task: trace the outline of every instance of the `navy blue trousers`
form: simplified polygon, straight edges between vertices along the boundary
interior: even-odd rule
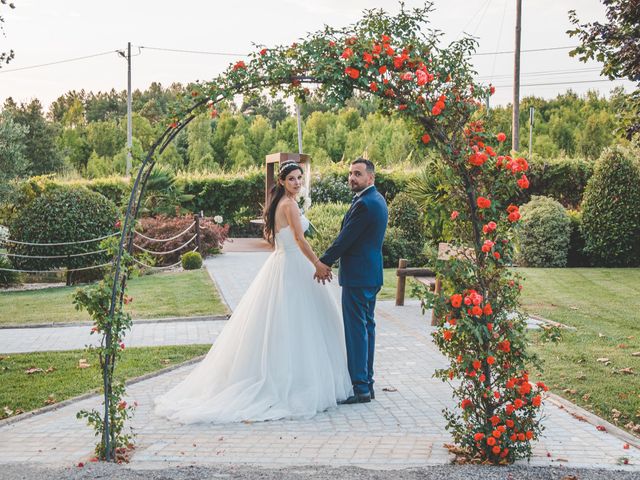
[[[370,393],[370,388],[373,384],[373,368],[375,344],[375,324],[374,315],[376,296],[381,287],[342,287],[342,306],[348,364],[348,368],[355,393],[360,394]]]

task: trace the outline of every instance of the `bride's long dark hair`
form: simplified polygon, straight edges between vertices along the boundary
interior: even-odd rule
[[[277,181],[271,190],[270,195],[270,201],[263,214],[264,224],[264,237],[272,244],[274,244],[275,232],[275,215],[278,204],[285,194],[285,187]],[[298,163],[294,161],[281,163],[277,178],[279,180],[285,181],[287,176],[293,171],[298,170],[304,174],[304,171]]]

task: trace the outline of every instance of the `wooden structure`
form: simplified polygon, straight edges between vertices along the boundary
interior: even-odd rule
[[[437,277],[436,273],[429,269],[423,268],[411,268],[407,267],[408,263],[406,259],[400,259],[397,271],[396,272],[398,278],[397,282],[395,306],[404,306],[406,283],[406,277],[409,276],[413,277],[416,281],[424,285],[435,294],[438,295],[441,290],[441,280]],[[437,323],[433,315],[431,324],[434,325]]]
[[[406,277],[411,276],[415,280],[434,292],[435,295],[439,295],[442,288],[442,282],[441,278],[437,276],[435,272],[425,268],[407,268],[407,260],[400,258],[397,273],[396,306],[404,306],[406,283]],[[453,247],[447,243],[440,243],[438,250],[438,260],[446,261],[452,257],[461,258],[467,257],[472,258],[475,256],[473,250]],[[431,326],[438,325],[438,319],[432,314]]]

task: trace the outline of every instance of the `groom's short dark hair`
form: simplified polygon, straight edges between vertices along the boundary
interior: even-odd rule
[[[353,164],[364,164],[366,167],[367,172],[374,174],[375,172],[375,165],[370,160],[362,158],[358,158],[351,163]]]

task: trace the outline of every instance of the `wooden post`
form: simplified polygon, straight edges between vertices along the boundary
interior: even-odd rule
[[[442,287],[442,282],[440,277],[436,275],[436,279],[434,291],[434,295],[438,296],[440,294]],[[431,327],[432,326],[437,326],[439,323],[439,319],[435,314],[435,309],[432,309]]]
[[[197,250],[204,259],[204,252],[202,251],[201,240],[200,219],[200,215],[196,214],[194,217],[196,234],[196,242]]]
[[[405,293],[406,281],[406,275],[397,275],[397,280],[396,297],[395,306],[403,306],[404,304]],[[398,269],[403,269],[407,267],[407,259],[399,259]]]

